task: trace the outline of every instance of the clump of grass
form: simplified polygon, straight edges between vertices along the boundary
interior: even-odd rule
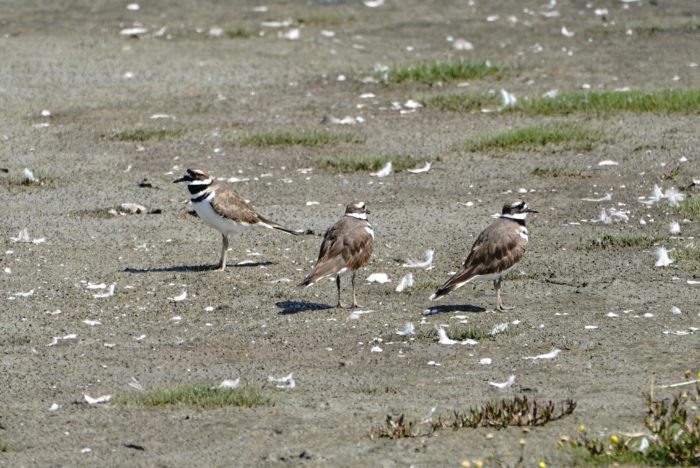
[[[586,128],[578,125],[566,124],[547,124],[522,128],[491,135],[470,139],[457,144],[455,149],[475,152],[489,150],[524,150],[533,151],[552,144],[561,145],[565,149],[580,151],[590,151],[595,143],[602,140],[603,136],[601,131]]]
[[[396,172],[415,167],[425,162],[425,160],[414,159],[412,156],[403,155],[359,154],[361,155],[325,157],[319,160],[317,164],[320,168],[331,169],[341,172],[376,171],[385,166],[387,162],[391,161],[393,170]]]
[[[168,138],[176,138],[181,136],[184,134],[184,130],[180,128],[163,128],[148,127],[144,128],[128,129],[114,133],[111,138],[112,140],[124,142],[143,142],[151,140],[162,140]]]
[[[296,145],[309,147],[341,143],[363,143],[365,138],[357,134],[346,132],[339,132],[322,129],[278,129],[273,130],[249,134],[243,137],[242,142],[245,145],[262,147],[271,146],[292,146]]]
[[[692,220],[696,220],[700,219],[700,197],[690,197],[682,201],[677,209],[680,214]]]
[[[466,112],[475,112],[485,108],[495,108],[499,107],[501,103],[499,98],[495,95],[479,94],[471,94],[466,93],[462,94],[442,94],[420,100],[422,104],[427,107],[432,107],[443,111]]]
[[[228,38],[233,39],[243,39],[250,38],[253,34],[252,32],[246,29],[241,27],[237,27],[237,28],[226,30],[225,34]]]
[[[355,20],[355,16],[349,14],[347,15],[327,13],[318,13],[309,12],[307,15],[297,18],[297,22],[301,24],[312,25],[323,27],[339,26]]]
[[[455,80],[459,80],[480,79],[489,77],[498,78],[502,77],[506,71],[506,67],[498,64],[492,64],[487,61],[463,60],[449,60],[445,61],[431,61],[410,65],[403,65],[390,68],[383,77],[387,83],[400,83],[405,81],[409,81],[425,83],[445,82]]]
[[[668,89],[670,90],[615,92],[616,91],[589,92],[577,91],[561,93],[552,98],[521,99],[514,107],[507,109],[511,111],[520,111],[528,114],[545,115],[559,115],[580,112],[598,114],[609,114],[623,112],[633,112],[638,113],[647,112],[663,114],[700,114],[700,89]]]
[[[606,234],[601,238],[594,239],[588,247],[591,249],[603,249],[626,248],[649,248],[662,239],[661,237],[656,237],[644,234],[622,234],[618,235]]]
[[[549,166],[547,167],[537,167],[532,171],[532,175],[540,177],[555,178],[581,178],[585,177],[581,170],[576,170],[564,167]]]
[[[0,442],[0,453],[5,453],[14,452],[15,450],[12,446],[6,443],[2,442]]]
[[[455,410],[449,418],[439,417],[437,421],[430,420],[421,422],[417,420],[409,420],[402,415],[394,417],[388,414],[383,424],[375,427],[370,431],[370,438],[385,438],[396,439],[429,436],[442,429],[457,429],[485,427],[501,429],[510,426],[541,426],[572,414],[576,407],[576,401],[569,399],[562,401],[557,404],[551,401],[542,404],[534,400],[530,401],[525,397],[515,397],[511,399],[504,399],[481,406],[469,407],[466,411],[462,412]]]
[[[684,262],[697,265],[700,265],[700,247],[694,244],[681,248],[675,250],[673,255],[674,259],[680,262]]]
[[[445,329],[446,334],[450,339],[462,341],[469,339],[479,341],[487,339],[494,339],[498,336],[515,336],[519,333],[515,327],[508,327],[503,331],[492,333],[494,330],[490,328],[466,325],[462,325],[446,328]],[[418,330],[416,334],[416,339],[430,340],[434,340],[438,338],[437,330],[432,327]]]
[[[262,406],[273,406],[274,404],[271,399],[265,396],[257,389],[248,387],[238,388],[221,388],[217,386],[202,384],[196,384],[167,388],[131,395],[122,399],[121,403],[149,407],[178,406],[206,409],[226,407],[230,406],[251,408]]]
[[[587,456],[587,461],[604,464],[630,463],[644,465],[650,464],[663,465],[700,466],[700,415],[697,410],[697,404],[700,399],[700,384],[696,384],[694,392],[685,392],[677,394],[671,399],[656,400],[649,394],[645,394],[646,414],[643,422],[652,435],[646,436],[632,437],[614,434],[607,440],[591,437],[583,426],[579,428],[579,434],[575,440],[564,439],[575,449],[582,450]],[[646,450],[641,448],[647,444]]]

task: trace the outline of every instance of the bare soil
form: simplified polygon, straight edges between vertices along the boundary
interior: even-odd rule
[[[685,281],[699,275],[698,263],[678,262],[667,268],[655,268],[653,248],[597,249],[589,246],[606,234],[658,236],[671,253],[698,241],[698,221],[682,223],[682,236],[669,237],[667,223],[683,219],[664,202],[648,207],[638,202],[655,185],[684,187],[700,174],[698,116],[631,114],[596,116],[529,117],[514,113],[452,113],[426,107],[404,113],[391,105],[444,92],[510,92],[521,98],[558,90],[658,89],[700,86],[697,1],[563,1],[550,10],[541,1],[389,1],[375,9],[356,1],[267,2],[268,12],[256,12],[257,1],[144,1],[139,11],[126,10],[126,2],[88,1],[66,2],[9,1],[0,8],[0,153],[2,208],[0,275],[5,306],[0,321],[0,462],[4,466],[454,466],[464,459],[487,459],[491,465],[515,466],[525,437],[525,466],[574,464],[572,453],[557,447],[558,438],[584,423],[595,435],[644,430],[641,393],[651,384],[676,382],[700,362],[699,290]],[[424,315],[431,292],[463,261],[473,241],[507,197],[520,190],[539,213],[529,219],[530,243],[527,255],[503,290],[504,302],[518,306],[508,313],[492,313],[496,295],[488,282],[466,287],[442,300],[437,314]],[[370,439],[370,431],[389,414],[421,419],[435,406],[437,415],[515,395],[544,400],[576,399],[578,406],[570,417],[524,433],[519,429],[442,431],[434,436],[398,440]],[[344,204],[355,197],[367,201],[378,241],[372,261],[359,272],[359,299],[370,313],[351,320],[349,310],[334,310],[335,286],[330,282],[302,291],[295,289],[315,259],[323,231],[341,216]],[[170,183],[188,167],[198,167],[224,179],[239,177],[236,189],[270,219],[317,234],[295,237],[259,230],[233,239],[226,272],[211,271],[219,257],[220,235],[189,214],[185,188]],[[276,405],[255,409],[155,409],[121,405],[119,398],[140,391],[129,385],[135,379],[146,391],[191,383],[213,383],[239,377],[243,385],[260,386]],[[549,146],[540,151],[461,153],[450,148],[461,139],[548,121],[567,121],[605,130],[608,137],[583,154]],[[376,64],[395,65],[450,57],[485,59],[512,66],[516,71],[500,79],[461,83],[385,85],[368,81]],[[356,133],[367,141],[317,147],[253,147],[239,143],[247,133],[288,128],[322,128],[323,117],[363,116],[364,123],[327,128]],[[378,180],[364,172],[341,174],[316,167],[322,157],[358,154],[400,154],[433,161],[433,169],[423,174],[400,172]],[[410,321],[422,333],[439,325],[457,327],[461,322],[483,329],[508,321],[513,332],[470,346],[445,346],[432,339],[405,339],[393,333]],[[408,258],[420,259],[426,249],[435,249],[434,270],[413,270],[417,285],[403,293],[394,292]],[[176,130],[179,136],[141,142],[114,140],[115,133],[140,127]],[[630,221],[605,225],[591,223],[603,207],[630,210]],[[108,211],[130,201],[161,212],[113,217]],[[552,178],[532,175],[536,167],[568,167],[582,176]],[[250,31],[251,37],[209,37],[213,27]],[[267,378],[294,374],[295,389],[277,389]],[[115,284],[114,296],[102,298],[87,283]],[[137,22],[149,30],[138,39],[119,35]],[[471,41],[473,51],[454,51],[447,36]],[[367,284],[364,279],[375,271],[389,274],[389,284]],[[23,229],[44,243],[16,243],[10,239]],[[86,405],[84,395],[113,395],[107,404]],[[30,168],[42,183],[21,185],[22,169]],[[554,360],[524,360],[555,348],[562,350]],[[264,28],[260,22],[293,19],[292,27]],[[487,382],[504,382],[512,373],[517,380],[501,392]],[[299,26],[300,40],[290,41],[277,36]],[[610,202],[582,201],[612,193]],[[78,336],[48,347],[53,337]],[[601,160],[615,160],[619,166],[598,166]],[[604,19],[595,8],[608,8]],[[185,290],[186,300],[172,301]]]

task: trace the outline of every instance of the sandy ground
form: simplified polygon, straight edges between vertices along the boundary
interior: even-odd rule
[[[550,90],[699,87],[700,81],[697,22],[698,6],[694,0],[649,2],[563,1],[550,10],[540,1],[388,1],[380,9],[342,0],[266,3],[268,12],[255,12],[258,2],[143,2],[139,11],[126,10],[126,2],[5,2],[0,9],[0,154],[2,205],[0,272],[4,305],[0,327],[0,442],[10,449],[0,455],[2,466],[277,466],[285,464],[352,466],[454,466],[464,459],[489,458],[492,465],[515,465],[519,455],[518,439],[526,437],[525,466],[572,464],[571,453],[557,448],[557,439],[584,423],[594,434],[643,430],[641,394],[651,381],[672,383],[700,362],[699,332],[676,336],[700,325],[699,291],[685,281],[700,274],[697,263],[655,269],[653,248],[600,250],[585,248],[605,234],[639,233],[660,236],[668,249],[682,248],[700,234],[697,222],[682,223],[682,237],[668,237],[667,225],[679,216],[664,203],[648,207],[638,202],[655,185],[684,187],[698,174],[698,117],[650,115],[544,118],[498,113],[453,113],[427,108],[404,114],[390,104],[455,90],[507,90],[517,96],[539,96]],[[540,213],[529,220],[531,246],[514,279],[504,284],[504,300],[518,307],[507,313],[491,312],[495,299],[490,283],[466,287],[446,299],[436,314],[424,316],[430,293],[463,261],[472,242],[509,194],[521,190]],[[572,416],[523,434],[519,429],[445,431],[428,438],[370,440],[370,429],[390,414],[422,419],[434,406],[437,414],[518,394],[544,400],[574,398],[579,404]],[[336,287],[330,282],[300,292],[294,288],[316,259],[321,233],[341,216],[344,204],[355,197],[368,202],[377,237],[375,256],[359,273],[359,299],[370,313],[351,320],[350,311],[332,309]],[[226,272],[208,270],[218,259],[220,236],[188,213],[186,190],[170,183],[188,167],[205,168],[217,177],[242,179],[235,187],[265,215],[288,226],[313,230],[317,235],[291,237],[282,233],[255,231],[233,239]],[[604,130],[610,137],[585,154],[548,147],[544,152],[461,153],[450,150],[456,140],[551,120],[573,121]],[[133,378],[146,390],[191,383],[213,383],[239,377],[244,385],[260,386],[276,405],[257,409],[142,409],[113,402],[134,392]],[[364,83],[376,64],[391,65],[447,57],[484,59],[518,66],[518,72],[504,79],[437,85]],[[366,138],[366,143],[316,147],[261,148],[241,145],[241,137],[252,132],[290,127],[321,128],[322,117],[363,116],[365,123],[341,128]],[[362,154],[405,154],[435,162],[428,174],[397,173],[379,180],[362,172],[342,174],[316,167],[323,156]],[[410,321],[421,331],[463,323],[486,329],[507,321],[515,332],[469,346],[446,346],[429,339],[405,339],[393,334]],[[434,270],[413,270],[417,285],[403,293],[394,292],[408,258],[421,258],[426,249],[435,249]],[[181,130],[179,137],[141,142],[114,141],[114,133],[143,126]],[[628,223],[592,224],[603,206],[631,211]],[[533,177],[533,168],[562,165],[581,172],[582,177]],[[128,201],[161,213],[111,217],[106,211]],[[213,26],[253,31],[250,38],[209,37]],[[115,284],[114,296],[99,299],[87,283]],[[295,389],[277,389],[266,380],[293,373]],[[19,183],[24,168],[31,168],[43,183],[26,187]],[[137,22],[149,30],[139,40],[119,35]],[[469,39],[473,51],[454,51],[446,37]],[[368,284],[363,280],[372,272],[387,272],[392,283]],[[15,243],[10,239],[23,229],[44,243]],[[111,403],[89,406],[84,396],[114,395]],[[562,350],[554,360],[524,360],[555,348]],[[261,22],[294,19],[292,27],[262,28]],[[514,386],[500,392],[487,383],[504,381],[515,374]],[[301,39],[292,42],[277,36],[299,26]],[[612,202],[581,201],[612,193]],[[679,165],[679,174],[671,181],[662,176]],[[49,347],[53,337],[76,336]],[[601,160],[617,160],[618,166],[598,166]],[[606,21],[593,11],[607,7]],[[154,187],[138,187],[144,178]],[[186,300],[172,301],[185,290]]]

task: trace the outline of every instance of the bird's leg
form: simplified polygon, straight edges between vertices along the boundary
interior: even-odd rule
[[[355,289],[355,280],[356,274],[353,270],[351,282],[352,284],[352,293],[353,301],[351,307],[354,308],[363,307],[357,303]]]
[[[497,280],[494,280],[494,287],[496,291],[497,298],[496,305],[496,310],[501,311],[513,310],[516,307],[512,306],[507,307],[503,305],[500,293],[502,279],[498,278]]]
[[[342,308],[346,307],[342,304],[341,299],[340,275],[336,275],[337,294],[338,298],[336,306],[336,308]]]
[[[221,253],[220,262],[218,268],[219,271],[224,271],[226,267],[226,263],[227,251],[229,243],[228,240],[228,236],[224,234],[222,234],[222,249]]]

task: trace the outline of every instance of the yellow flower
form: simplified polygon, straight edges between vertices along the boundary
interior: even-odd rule
[[[471,464],[469,460],[463,460],[461,463],[461,467],[464,468],[471,468]]]
[[[617,445],[619,441],[618,436],[613,434],[613,435],[610,436],[610,441],[612,445]]]
[[[540,460],[542,461],[539,461],[538,466],[540,468],[546,468],[547,465],[546,464],[544,460]]]
[[[520,438],[522,439],[519,439],[519,444],[522,446],[526,445],[527,442],[526,441],[524,438]]]
[[[484,465],[482,460],[475,460],[474,464],[475,468],[483,468]]]
[[[580,432],[584,432],[586,429],[586,427],[582,424],[578,426],[578,431]]]

